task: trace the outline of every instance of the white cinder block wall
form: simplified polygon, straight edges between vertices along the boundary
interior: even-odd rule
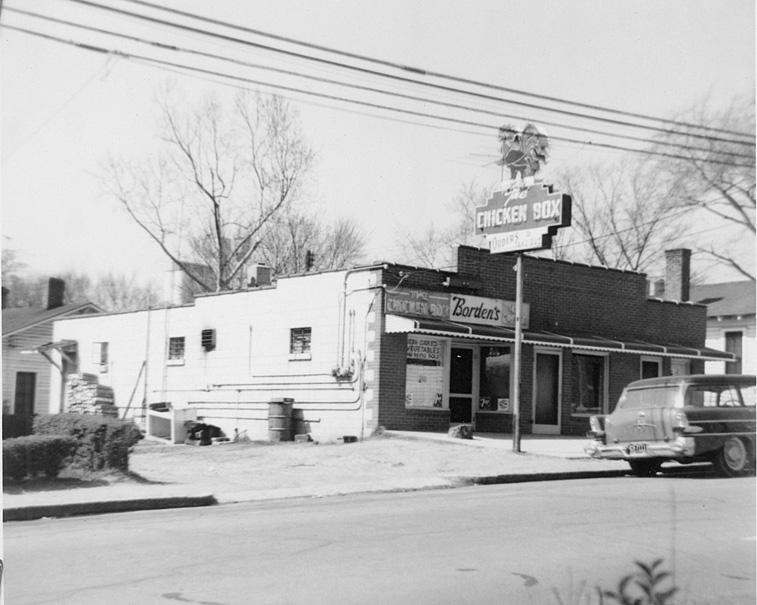
[[[268,439],[268,402],[274,398],[294,398],[296,430],[309,433],[318,441],[330,441],[346,435],[365,436],[375,428],[375,419],[365,413],[360,360],[365,356],[368,314],[381,306],[380,271],[363,269],[280,278],[272,287],[201,296],[191,306],[67,319],[55,322],[54,340],[71,339],[78,341],[81,372],[96,374],[102,384],[112,386],[121,415],[140,417],[144,396],[148,404],[168,401],[176,408],[193,407],[205,422],[219,426],[230,438],[238,431],[253,439]],[[290,355],[290,331],[294,328],[311,328],[311,350],[309,355]],[[172,336],[185,338],[185,357],[181,363],[168,361],[168,341]],[[60,377],[52,375],[50,411],[60,410]],[[207,329],[215,330],[216,349],[204,351],[200,333]],[[98,355],[100,342],[108,342],[108,365],[101,368]],[[353,376],[337,381],[332,372],[338,367],[355,369]]]

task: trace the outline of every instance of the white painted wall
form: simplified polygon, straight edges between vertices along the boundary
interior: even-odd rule
[[[112,387],[122,415],[126,410],[131,394],[135,393],[128,415],[138,414],[145,391],[148,403],[166,401],[178,408],[193,407],[206,422],[220,426],[229,437],[243,431],[252,439],[268,439],[268,403],[271,398],[291,397],[309,425],[308,430],[317,441],[330,441],[345,435],[360,436],[373,429],[372,419],[366,417],[362,392],[357,381],[336,381],[331,372],[340,362],[340,342],[344,342],[344,363],[365,353],[365,321],[372,303],[379,306],[381,289],[365,289],[379,282],[378,270],[362,270],[358,272],[339,271],[279,279],[274,287],[200,297],[190,306],[55,321],[55,339],[72,339],[79,342],[80,370],[98,375],[101,383]],[[295,359],[290,356],[290,328],[311,327],[312,345],[310,359]],[[184,363],[176,366],[167,362],[168,337],[184,336],[186,346]],[[104,373],[93,359],[94,342],[109,342],[109,363]],[[201,330],[216,329],[216,349],[206,353],[201,346]],[[60,401],[51,394],[50,409],[56,412]],[[341,310],[346,278],[347,306]],[[146,359],[146,370],[140,377],[140,367]],[[59,385],[53,384],[51,393],[59,393]]]

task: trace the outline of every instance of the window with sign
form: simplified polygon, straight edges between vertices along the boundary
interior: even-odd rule
[[[574,365],[572,392],[572,415],[587,415],[601,413],[606,409],[605,402],[607,397],[606,392],[607,381],[606,374],[606,357],[601,355],[577,354],[573,355]]]
[[[479,411],[511,413],[510,385],[511,367],[511,347],[482,346],[480,350],[479,402]]]
[[[409,334],[407,340],[406,373],[405,401],[406,407],[440,409],[447,408],[444,396],[445,360],[446,356],[446,341],[438,339],[419,335]]]

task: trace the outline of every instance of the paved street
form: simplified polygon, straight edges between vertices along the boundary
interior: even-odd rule
[[[239,504],[211,508],[153,511],[5,524],[6,602],[15,605],[37,603],[194,603],[210,605],[245,603],[552,603],[575,603],[596,584],[615,589],[619,578],[632,570],[634,560],[650,561],[661,556],[681,588],[679,603],[755,603],[755,478],[729,480],[710,477],[667,476],[648,479],[627,477],[493,486],[392,494],[376,494]]]

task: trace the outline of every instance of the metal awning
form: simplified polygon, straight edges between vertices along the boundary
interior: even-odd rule
[[[735,361],[735,355],[706,347],[688,347],[673,343],[659,344],[636,340],[618,340],[595,336],[573,336],[546,331],[522,330],[523,344],[605,352],[616,352],[643,355],[651,355],[712,361]],[[511,343],[515,341],[515,329],[511,328],[466,324],[435,318],[413,318],[386,314],[385,333],[415,333],[459,339],[465,339],[486,342],[504,342]]]
[[[76,354],[78,345],[77,341],[73,340],[62,340],[54,342],[50,342],[28,350],[22,350],[21,354],[40,354],[50,363],[56,367],[63,374],[63,367],[49,355],[51,351],[56,351],[60,354],[62,358],[66,359],[69,363],[76,364],[76,360],[68,354]]]

